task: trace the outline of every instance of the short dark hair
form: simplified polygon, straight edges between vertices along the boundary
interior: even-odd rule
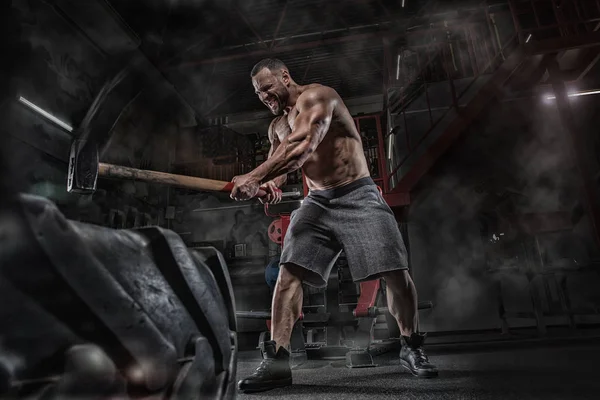
[[[251,77],[256,76],[263,68],[267,68],[271,71],[286,69],[287,71],[287,67],[281,60],[273,58],[266,58],[256,63],[252,69],[251,73]]]

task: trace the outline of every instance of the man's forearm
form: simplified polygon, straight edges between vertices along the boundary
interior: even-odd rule
[[[275,179],[283,175],[293,172],[301,167],[307,156],[308,144],[302,141],[293,143],[283,144],[279,146],[272,156],[268,158],[265,162],[249,173],[262,183]]]
[[[280,187],[284,185],[287,181],[287,174],[283,174],[271,180],[275,183],[276,187]]]

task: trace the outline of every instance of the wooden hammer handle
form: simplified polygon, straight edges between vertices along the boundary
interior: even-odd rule
[[[99,175],[110,178],[128,179],[164,184],[184,188],[192,189],[200,191],[208,191],[231,192],[234,186],[232,182],[214,180],[189,176],[173,174],[155,171],[144,170],[121,166],[103,163],[99,163]],[[266,191],[260,190],[256,197],[262,197],[266,195]]]

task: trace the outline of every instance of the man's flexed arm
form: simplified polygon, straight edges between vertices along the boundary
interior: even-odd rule
[[[267,159],[271,158],[275,151],[280,145],[281,143],[277,134],[275,130],[275,125],[280,122],[281,116],[272,121],[269,127],[268,134],[269,140],[271,144],[268,155]],[[283,174],[271,180],[275,186],[280,187],[286,183],[287,179],[287,174]]]
[[[292,172],[300,168],[322,141],[329,128],[338,96],[332,88],[320,87],[313,89],[309,89],[300,96],[296,105],[298,112],[291,134],[287,136],[275,150],[269,159],[248,174],[260,182],[264,182],[284,174]]]
[[[230,198],[237,200],[246,200],[254,197],[258,192],[260,184],[271,180],[299,169],[316,149],[327,133],[333,116],[333,112],[339,100],[339,96],[333,89],[326,87],[320,87],[307,90],[301,94],[296,103],[298,114],[295,119],[292,132],[281,142],[266,161],[248,174],[236,177]]]
[[[280,202],[282,198],[282,194],[279,188],[285,184],[287,180],[287,174],[283,174],[275,178],[264,183],[261,187],[267,194],[259,200],[263,203],[270,203],[275,204]],[[281,143],[278,135],[276,131],[275,126],[280,123],[282,117],[276,117],[271,123],[268,130],[268,137],[271,144],[267,159],[270,158]]]

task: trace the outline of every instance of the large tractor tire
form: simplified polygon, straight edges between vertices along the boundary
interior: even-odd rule
[[[52,203],[42,198],[23,195],[13,204],[0,210],[0,399],[66,399],[228,399],[235,398],[235,382],[237,355],[236,321],[233,295],[226,266],[220,253],[212,248],[188,249],[174,232],[154,227],[131,230],[115,230],[67,220]]]

